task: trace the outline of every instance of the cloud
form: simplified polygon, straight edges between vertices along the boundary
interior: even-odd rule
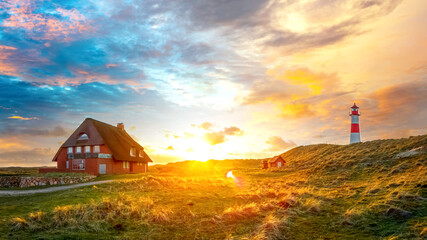
[[[272,136],[274,137],[270,137],[266,142],[266,143],[271,145],[271,148],[267,150],[275,152],[278,151],[283,151],[290,148],[297,146],[293,141],[286,141],[281,138],[282,137],[276,136]]]
[[[2,45],[0,45],[0,74],[5,75],[11,75],[15,74],[18,68],[12,63],[9,60],[9,58],[13,57],[13,51],[17,49],[14,47]]]
[[[20,1],[10,2],[4,2],[0,3],[0,7],[8,14],[8,17],[3,19],[2,25],[7,32],[8,28],[17,29],[21,29],[25,31],[30,38],[37,40],[49,40],[70,41],[74,35],[80,35],[85,32],[93,31],[92,27],[89,24],[85,16],[75,9],[66,9],[62,8],[50,9],[41,13],[39,7],[42,6],[35,1],[21,0]]]
[[[8,117],[8,119],[12,119],[27,120],[25,121],[30,120],[39,120],[39,118],[37,117],[30,117],[14,116],[10,116],[12,117]]]
[[[174,146],[169,146],[165,149],[168,150],[176,150],[172,147]]]
[[[199,125],[193,124],[191,126],[199,128],[206,130],[210,130],[213,126],[213,124],[209,122],[203,122],[203,123]]]
[[[0,166],[36,166],[53,165],[51,161],[55,153],[52,149],[48,148],[35,148],[30,150],[22,150],[8,151],[0,152]]]
[[[204,134],[204,139],[211,145],[216,145],[224,142],[228,140],[226,137],[227,136],[239,136],[243,135],[243,131],[237,127],[231,126],[232,127],[227,127],[222,130],[223,131],[209,132]]]
[[[5,106],[0,106],[1,109],[6,110],[11,110],[11,108],[3,107]]]
[[[319,135],[314,135],[313,138],[318,138],[319,139],[327,137],[325,136],[327,135],[317,134]]]
[[[206,140],[209,144],[214,146],[215,145],[222,143],[226,141],[226,136],[224,132],[222,131],[218,132],[214,132],[206,133],[204,135],[205,142]]]
[[[223,131],[225,135],[236,135],[240,136],[243,135],[244,132],[240,129],[237,127],[232,126],[227,128],[224,128],[224,131]]]
[[[340,82],[335,74],[329,74],[318,72],[314,72],[306,68],[300,68],[283,70],[278,67],[269,71],[270,78],[262,81],[258,81],[253,84],[249,93],[245,96],[240,96],[239,100],[245,105],[250,105],[266,103],[272,104],[280,111],[280,115],[284,118],[298,118],[309,117],[327,113],[329,111],[320,106],[325,102],[348,93],[337,91]]]
[[[173,162],[181,161],[185,160],[185,159],[179,156],[168,154],[163,154],[149,153],[150,158],[152,159],[155,164],[159,164]]]
[[[401,136],[407,136],[411,132],[419,132],[420,129],[425,129],[425,120],[427,117],[427,111],[425,107],[426,103],[425,98],[427,94],[427,82],[423,79],[416,81],[397,84],[381,88],[375,91],[362,100],[360,104],[361,117],[360,118],[362,130],[369,133],[371,131],[381,135],[385,136],[393,131],[404,133],[406,134]],[[398,134],[393,134],[391,135],[395,136]]]
[[[62,126],[57,126],[52,129],[44,129],[35,127],[31,127],[17,126],[18,127],[2,129],[4,131],[0,131],[2,134],[9,135],[33,136],[48,137],[58,137],[67,136],[70,132],[65,130]]]
[[[185,139],[189,139],[194,138],[194,134],[188,132],[184,132],[184,135],[180,135],[171,133],[172,132],[167,131],[165,135],[166,138],[170,138],[172,137],[176,139],[180,139],[178,138]]]
[[[106,68],[115,67],[119,66],[117,65],[119,64],[115,64],[109,63],[111,64],[106,64]]]

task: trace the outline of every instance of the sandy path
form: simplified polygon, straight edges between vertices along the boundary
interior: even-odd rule
[[[51,187],[47,188],[30,190],[0,190],[0,197],[5,196],[16,196],[33,194],[40,193],[46,193],[59,191],[71,189],[80,187],[85,186],[101,184],[108,183],[115,181],[116,180],[105,180],[103,181],[99,181],[82,183],[78,184],[62,186]]]

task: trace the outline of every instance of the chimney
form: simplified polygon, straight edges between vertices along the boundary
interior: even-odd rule
[[[124,128],[124,124],[122,123],[117,123],[117,127],[121,129],[122,130],[126,130]]]

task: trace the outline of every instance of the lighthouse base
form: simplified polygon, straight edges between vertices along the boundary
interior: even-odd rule
[[[354,143],[358,143],[361,142],[360,137],[360,133],[351,133],[350,140],[350,144]]]

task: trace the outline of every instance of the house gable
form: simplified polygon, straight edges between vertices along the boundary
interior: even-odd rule
[[[87,118],[73,133],[61,147],[56,154],[52,161],[56,161],[61,149],[74,146],[81,146],[106,145],[110,149],[115,160],[126,161],[152,162],[149,156],[144,152],[144,148],[129,136],[125,130],[90,118]],[[132,148],[136,149],[136,152],[135,156],[131,156],[130,152]],[[83,134],[87,134],[88,138],[84,137],[79,139]]]

